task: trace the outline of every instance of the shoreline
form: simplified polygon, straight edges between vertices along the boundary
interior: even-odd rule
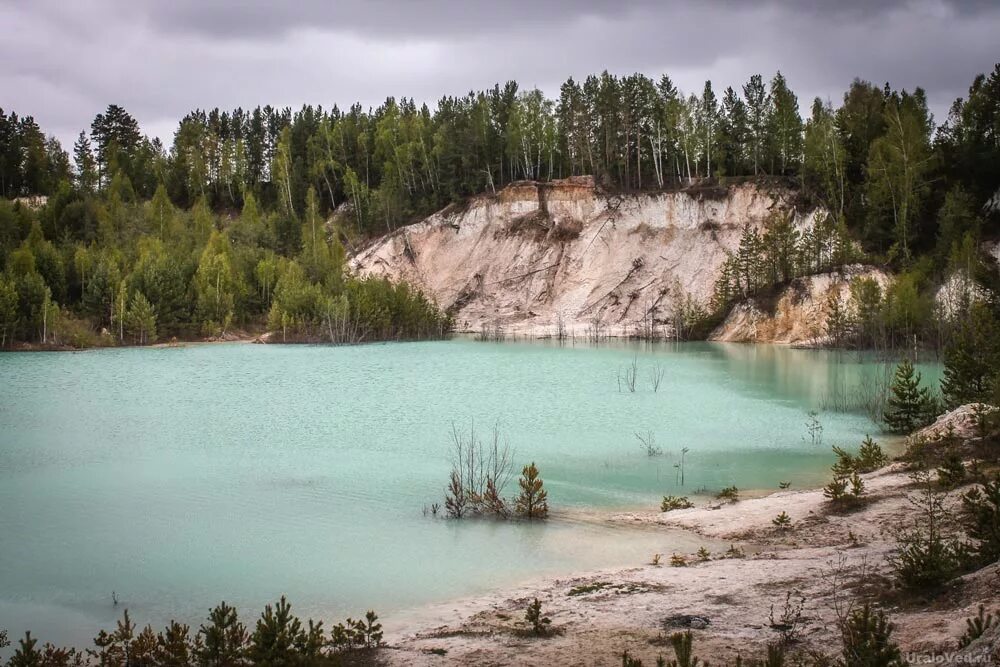
[[[387,624],[386,665],[619,664],[623,650],[651,665],[659,654],[671,658],[669,635],[689,629],[695,633],[695,655],[713,662],[757,657],[780,633],[771,627],[770,613],[780,616],[788,595],[804,598],[798,649],[827,650],[839,644],[835,609],[849,583],[867,589],[889,587],[887,559],[895,544],[886,529],[900,524],[910,511],[908,496],[913,484],[903,464],[894,463],[864,476],[868,498],[863,507],[846,514],[829,513],[822,489],[783,490],[730,503],[713,502],[685,510],[608,512],[604,519],[612,523],[689,532],[715,544],[730,543],[746,555],[733,557],[714,549],[708,561],[686,552],[684,566],[671,566],[671,553],[663,553],[659,566],[650,563],[650,554],[637,553],[635,566],[572,572],[559,576],[540,577],[509,589],[420,607]],[[910,605],[903,599],[889,609],[897,628],[894,636],[904,651],[936,655],[951,649],[980,603],[988,604],[1000,591],[1000,566],[995,564],[959,578],[961,591],[928,607]],[[537,638],[525,632],[524,612],[529,601],[539,598],[554,632]],[[784,510],[793,521],[789,529],[776,528],[771,520]]]

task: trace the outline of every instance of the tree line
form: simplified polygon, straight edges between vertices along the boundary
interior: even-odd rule
[[[367,664],[383,642],[382,625],[373,611],[368,611],[363,619],[348,619],[333,626],[328,633],[321,622],[310,619],[305,622],[292,613],[290,605],[283,595],[275,605],[268,604],[252,627],[241,622],[236,608],[223,602],[209,611],[206,621],[193,633],[189,625],[173,620],[158,633],[149,624],[140,629],[126,609],[113,630],[101,630],[93,641],[93,647],[84,649],[60,647],[47,643],[41,646],[29,631],[17,642],[15,651],[6,663],[6,667],[69,667],[98,664],[103,667],[177,667],[188,666],[211,667],[238,667],[248,665],[322,665]],[[10,645],[5,631],[0,630],[0,649]]]
[[[697,92],[682,93],[669,77],[599,75],[564,82],[556,100],[511,81],[465,95],[442,97],[433,107],[393,96],[374,109],[323,107],[194,110],[180,120],[169,147],[142,134],[138,121],[119,105],[109,105],[77,139],[69,154],[30,117],[0,111],[0,191],[8,198],[47,195],[47,205],[33,212],[17,206],[0,208],[0,253],[6,276],[0,292],[5,337],[45,339],[58,302],[126,338],[145,339],[154,312],[161,334],[187,330],[225,330],[227,322],[268,321],[287,335],[349,336],[357,328],[374,332],[403,331],[394,319],[415,317],[377,312],[374,325],[360,323],[360,311],[389,286],[370,283],[345,293],[352,312],[345,317],[343,275],[322,273],[342,263],[343,251],[466,196],[496,190],[513,181],[593,174],[605,190],[630,191],[683,187],[697,181],[773,177],[798,187],[804,200],[825,206],[837,238],[857,240],[868,257],[934,280],[946,265],[970,261],[996,212],[983,206],[995,195],[1000,164],[1000,64],[988,75],[979,75],[938,126],[931,117],[923,89],[908,92],[855,79],[838,105],[816,98],[803,118],[798,98],[781,72],[768,79],[756,74],[743,85],[717,93],[710,80]],[[757,289],[742,275],[721,288],[723,299]],[[426,310],[411,292],[393,298],[411,311]],[[780,278],[803,268],[772,264],[766,271]],[[441,319],[425,318],[420,331],[440,329]],[[186,310],[167,294],[186,293]],[[16,323],[9,317],[11,299],[19,302]],[[817,266],[837,259],[818,255],[809,260]],[[323,224],[334,212],[335,230]]]

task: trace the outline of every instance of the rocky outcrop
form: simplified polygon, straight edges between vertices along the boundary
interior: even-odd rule
[[[910,438],[917,441],[933,442],[948,437],[954,437],[966,439],[977,437],[979,433],[979,424],[982,417],[997,410],[999,408],[983,403],[970,403],[956,408],[938,417],[933,424],[927,426],[912,434]]]
[[[857,277],[872,277],[885,289],[891,279],[887,274],[874,267],[854,265],[835,273],[828,273],[798,278],[787,287],[767,298],[754,298],[736,305],[721,325],[711,335],[709,339],[726,342],[792,344],[818,347],[828,342],[826,324],[833,297],[846,309],[850,298],[850,283]]]
[[[736,250],[745,224],[761,227],[774,210],[792,208],[790,191],[746,184],[725,188],[698,188],[654,194],[620,195],[601,193],[587,177],[545,183],[517,182],[494,195],[476,197],[463,205],[454,205],[418,223],[401,229],[354,255],[351,268],[361,275],[379,275],[409,281],[454,315],[458,331],[476,331],[493,326],[530,335],[551,335],[560,330],[583,337],[597,328],[606,335],[628,335],[643,327],[668,335],[672,311],[688,299],[707,304],[726,253]],[[806,229],[815,220],[815,212],[796,213],[795,224]]]

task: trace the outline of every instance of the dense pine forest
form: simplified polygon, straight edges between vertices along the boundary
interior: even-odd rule
[[[112,104],[78,138],[69,153],[29,116],[0,111],[0,330],[4,347],[17,340],[72,345],[143,343],[172,337],[217,336],[233,329],[269,328],[285,338],[349,341],[438,336],[450,326],[446,315],[405,285],[347,276],[344,256],[367,240],[476,193],[493,192],[513,181],[592,174],[606,191],[635,192],[750,179],[775,181],[798,189],[805,203],[821,205],[830,212],[826,234],[857,244],[865,260],[900,271],[915,322],[927,321],[934,287],[956,272],[995,288],[995,273],[981,257],[982,242],[996,236],[1000,205],[1000,64],[988,75],[979,75],[943,120],[932,118],[923,89],[910,91],[854,80],[837,107],[821,99],[802,105],[781,73],[718,92],[709,81],[699,93],[683,94],[668,77],[596,75],[563,83],[556,101],[512,82],[419,107],[412,100],[389,98],[377,109],[304,107],[193,111],[180,120],[170,147],[143,134],[134,116]],[[769,280],[740,285],[735,258],[717,300],[721,305],[792,277],[790,268],[772,265]],[[750,238],[745,254],[763,256],[765,251]]]

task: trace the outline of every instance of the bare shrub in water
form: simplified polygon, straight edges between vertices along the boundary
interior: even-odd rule
[[[638,366],[637,355],[634,355],[630,365],[623,370],[619,368],[618,379],[619,391],[622,390],[623,385],[628,392],[635,393],[638,374]]]
[[[480,439],[473,423],[468,432],[461,432],[454,423],[451,430],[452,448],[452,469],[445,499],[445,509],[451,518],[461,518],[467,515],[487,515],[503,518],[510,517],[510,507],[502,494],[513,475],[513,454],[508,441],[502,434],[498,425],[494,425],[487,444]]]
[[[651,457],[662,455],[663,451],[661,447],[657,446],[655,439],[655,434],[651,431],[647,431],[644,435],[637,432],[634,433],[635,437],[639,440],[640,446],[647,455]]]
[[[650,381],[654,393],[657,393],[667,370],[657,360],[650,372]]]

